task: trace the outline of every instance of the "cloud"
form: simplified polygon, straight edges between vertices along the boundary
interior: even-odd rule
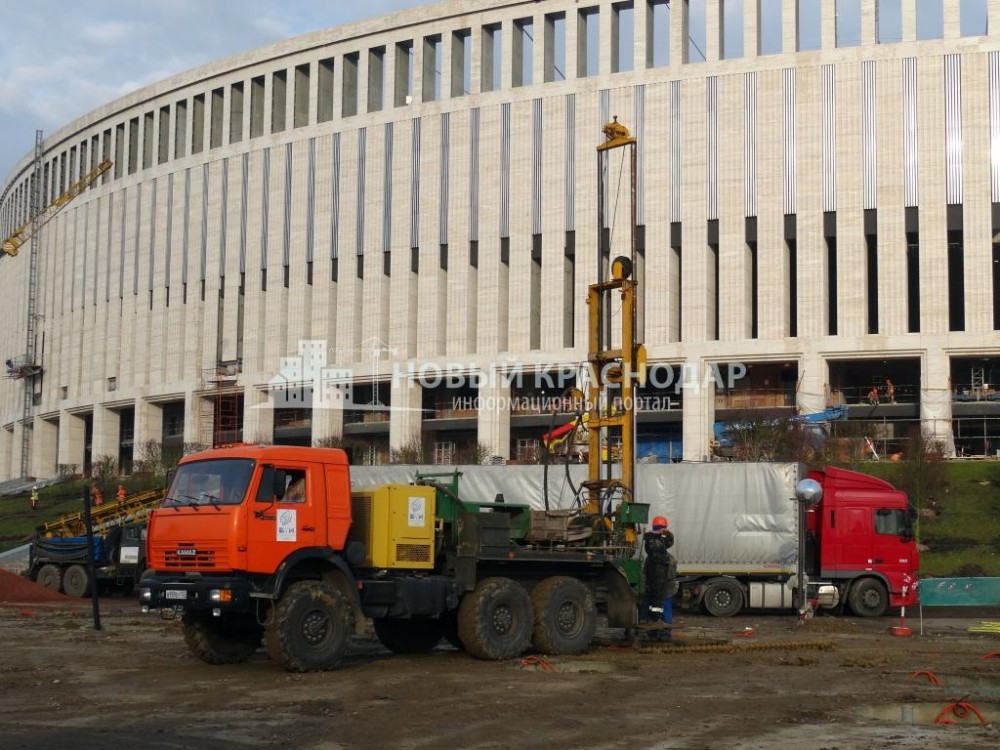
[[[82,28],[80,33],[83,40],[90,43],[99,45],[119,43],[135,37],[136,27],[134,23],[122,21],[113,21],[104,23],[87,25]]]
[[[271,0],[128,0],[91,0],[74,4],[63,0],[0,3],[0,27],[7,31],[0,53],[0,180],[16,162],[31,152],[37,127],[50,135],[81,116],[139,88],[209,62],[295,36],[422,4],[430,0],[370,0],[351,2],[344,0],[286,0],[279,5]]]

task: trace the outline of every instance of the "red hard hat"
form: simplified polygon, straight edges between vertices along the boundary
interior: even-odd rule
[[[669,527],[669,523],[666,517],[662,516],[655,516],[652,521],[652,528],[655,530]]]

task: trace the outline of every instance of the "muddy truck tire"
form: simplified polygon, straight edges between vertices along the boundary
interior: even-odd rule
[[[273,621],[264,633],[267,650],[272,659],[288,671],[297,672],[325,671],[335,669],[343,659],[352,629],[352,618],[350,608],[343,595],[331,585],[317,581],[301,581],[291,585],[274,607]]]

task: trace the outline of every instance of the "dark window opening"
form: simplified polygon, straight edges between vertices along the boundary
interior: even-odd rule
[[[836,226],[836,213],[827,211],[824,215],[824,231],[826,243],[827,257],[828,335],[838,335],[838,291],[837,274],[838,268]]]
[[[962,230],[948,232],[948,283],[949,305],[949,331],[965,331],[964,244],[964,239]]]
[[[917,208],[907,208],[906,213],[906,240],[907,244],[906,259],[907,287],[907,332],[914,333],[920,332],[920,301],[919,220]]]
[[[877,222],[875,211],[871,210],[865,210],[865,219],[866,266],[867,270],[866,282],[867,316],[867,334],[875,334],[879,333],[879,303],[878,294],[879,284]]]
[[[797,327],[797,238],[797,223],[795,215],[785,215],[785,234],[788,276],[788,335],[795,338],[798,334]]]

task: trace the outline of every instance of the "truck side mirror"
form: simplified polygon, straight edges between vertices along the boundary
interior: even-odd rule
[[[287,476],[285,470],[275,470],[273,476],[273,496],[279,500],[283,498],[285,494],[287,482]]]

